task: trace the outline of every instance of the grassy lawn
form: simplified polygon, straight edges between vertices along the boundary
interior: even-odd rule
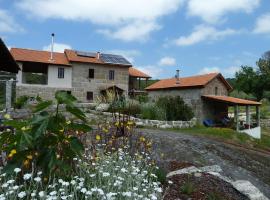
[[[231,129],[225,128],[209,128],[201,126],[196,127],[184,129],[174,129],[172,130],[176,131],[203,136],[211,138],[218,140],[223,140],[221,141],[228,142],[238,144],[249,147],[261,149],[265,150],[270,151],[270,130],[264,129],[262,131],[262,138],[260,139],[255,139],[245,134],[236,132],[236,131]]]

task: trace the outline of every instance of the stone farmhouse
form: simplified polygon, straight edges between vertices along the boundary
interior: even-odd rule
[[[251,118],[250,111],[250,106],[256,106],[257,118],[255,126],[258,127],[260,126],[259,113],[259,107],[261,103],[253,101],[242,99],[232,97],[228,96],[230,91],[232,91],[232,87],[220,73],[213,73],[207,74],[188,77],[179,78],[179,71],[175,78],[165,79],[161,80],[153,84],[146,88],[149,97],[154,101],[161,96],[181,96],[186,103],[191,106],[197,119],[199,123],[203,123],[204,120],[209,119],[215,121],[219,121],[228,116],[228,107],[233,106],[235,110],[234,119],[235,119],[236,129],[240,131],[239,110],[240,106],[246,106],[246,118],[244,126],[244,129],[246,129],[255,137],[260,137],[260,128],[252,132]]]
[[[33,96],[33,97],[38,95],[45,99],[53,99],[55,92],[60,90],[72,93],[81,102],[92,102],[99,96],[108,90],[113,89],[119,94],[128,95],[129,91],[133,93],[139,93],[140,91],[138,86],[141,80],[150,78],[149,76],[132,67],[132,64],[123,57],[118,55],[99,53],[84,52],[72,50],[66,50],[62,53],[35,50],[18,48],[12,48],[10,51],[19,66],[20,70],[17,75],[17,84],[16,91],[17,97],[24,95]]]

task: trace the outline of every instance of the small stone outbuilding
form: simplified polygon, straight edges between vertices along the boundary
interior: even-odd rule
[[[220,73],[211,73],[209,74],[199,75],[195,76],[179,78],[175,78],[165,79],[159,81],[153,84],[146,88],[149,96],[152,100],[155,100],[162,96],[181,96],[186,103],[192,107],[196,118],[201,122],[205,119],[209,118],[213,119],[218,117],[217,115],[223,114],[227,114],[229,109],[224,105],[220,105],[216,103],[205,101],[202,97],[205,95],[210,95],[227,96],[232,89],[230,85]]]
[[[185,102],[192,108],[196,118],[197,118],[198,122],[202,124],[204,120],[211,120],[215,122],[219,121],[222,122],[223,120],[228,118],[228,107],[233,105],[234,109],[234,125],[237,131],[244,132],[256,138],[261,138],[260,117],[260,113],[259,106],[262,104],[259,102],[236,98],[228,96],[230,91],[232,91],[232,87],[220,73],[211,73],[209,74],[199,75],[195,76],[179,78],[178,74],[175,78],[161,80],[153,84],[146,88],[147,91],[150,98],[154,101],[163,96],[178,96],[182,97]],[[245,106],[246,110],[246,119],[244,122],[240,122],[239,117],[239,106]],[[255,105],[256,109],[256,122],[251,124],[251,116],[250,107]]]

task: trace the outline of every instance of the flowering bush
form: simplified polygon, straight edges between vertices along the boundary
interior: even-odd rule
[[[57,104],[56,105],[55,110],[48,110],[49,107],[52,108],[53,101],[43,101],[39,99],[39,103],[33,108],[33,114],[30,119],[22,120],[13,120],[6,116],[6,120],[4,124],[13,128],[13,130],[8,128],[0,134],[0,146],[1,150],[7,153],[7,164],[4,169],[7,173],[12,172],[15,167],[22,168],[22,170],[27,171],[33,167],[37,170],[42,170],[44,174],[56,173],[58,174],[70,172],[72,171],[72,158],[81,155],[83,151],[83,146],[82,144],[74,133],[81,131],[87,132],[92,129],[89,126],[82,124],[66,120],[66,118],[59,108],[61,106],[65,107],[65,112],[69,112],[78,119],[85,121],[85,116],[83,112],[74,106],[76,98],[64,92],[57,92],[55,96]]]
[[[145,156],[145,160],[137,154],[138,159],[135,159],[127,153],[126,149],[120,149],[116,152],[109,154],[99,149],[95,158],[91,155],[85,154],[83,158],[74,158],[76,165],[75,175],[69,178],[59,178],[49,177],[47,184],[43,182],[44,177],[42,172],[22,174],[21,169],[15,167],[13,176],[8,176],[0,173],[0,200],[11,199],[91,199],[96,200],[105,199],[110,200],[114,199],[118,200],[133,199],[138,199],[151,200],[160,199],[162,190],[155,174],[152,173],[155,168],[155,166],[151,164],[147,153],[141,153]],[[21,174],[23,178],[22,182],[18,184],[19,174]]]

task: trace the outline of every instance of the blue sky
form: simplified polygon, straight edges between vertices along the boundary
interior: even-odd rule
[[[38,49],[48,49],[50,44],[50,35],[53,31],[56,35],[55,42],[55,49],[61,52],[65,48],[88,51],[97,51],[121,54],[128,58],[134,66],[150,74],[155,78],[174,77],[176,68],[181,70],[181,76],[186,76],[219,71],[226,77],[232,77],[241,65],[250,65],[255,67],[255,62],[265,51],[270,50],[270,0],[264,0],[146,0],[41,0],[0,0],[0,35],[9,47],[16,47]]]

